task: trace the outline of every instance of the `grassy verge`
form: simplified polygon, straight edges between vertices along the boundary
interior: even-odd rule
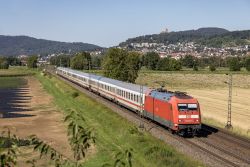
[[[95,152],[92,156],[88,157],[84,164],[86,166],[101,166],[105,163],[113,164],[114,160],[114,155],[118,152],[131,148],[133,149],[133,166],[140,166],[138,167],[146,166],[150,167],[157,166],[177,166],[201,166],[198,162],[194,161],[179,153],[169,146],[160,140],[156,139],[149,134],[140,132],[129,122],[96,101],[87,97],[83,94],[79,92],[79,96],[76,97],[72,95],[77,91],[70,86],[59,80],[54,77],[50,78],[38,74],[37,77],[49,94],[50,93],[54,98],[54,103],[67,114],[67,108],[73,109],[81,113],[86,120],[87,124],[95,129],[97,139]]]

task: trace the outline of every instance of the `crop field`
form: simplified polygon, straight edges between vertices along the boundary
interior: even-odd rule
[[[165,88],[172,91],[177,90],[186,92],[194,97],[198,98],[201,108],[203,118],[203,122],[218,125],[216,126],[224,127],[226,123],[227,119],[228,89],[228,85],[224,82],[228,82],[228,75],[223,74],[199,73],[192,72],[194,73],[166,72],[168,73],[160,72],[144,72],[139,75],[136,81],[137,83],[145,85],[152,87],[159,88],[160,86],[157,82],[161,81],[165,81]],[[250,75],[245,74],[233,74],[232,112],[232,122],[234,129],[233,131],[249,137],[250,137],[250,123],[249,125],[250,117]]]
[[[29,69],[25,66],[21,66],[17,67],[16,66],[14,67],[9,67],[9,69],[0,69],[0,77],[16,76],[24,76],[36,74],[34,73],[36,72]]]

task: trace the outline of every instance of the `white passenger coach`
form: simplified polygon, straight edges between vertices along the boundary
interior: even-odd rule
[[[148,87],[138,85],[124,82],[108,78],[101,76],[96,75],[82,72],[81,71],[73,70],[68,68],[58,67],[56,71],[57,74],[74,82],[81,86],[89,89],[117,103],[122,105],[135,111],[139,111],[143,110],[143,106],[145,98],[145,94],[150,90]]]

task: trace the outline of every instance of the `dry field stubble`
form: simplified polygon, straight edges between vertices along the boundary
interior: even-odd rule
[[[184,91],[191,95],[199,100],[201,106],[202,114],[204,120],[215,120],[211,123],[217,124],[221,126],[225,125],[227,119],[228,89],[228,85],[224,82],[228,81],[228,76],[224,74],[190,74],[160,73],[152,73],[150,74],[142,74],[137,78],[137,83],[141,83],[146,85],[150,87],[160,87],[155,81],[165,81],[166,85],[165,88],[172,90]],[[240,130],[242,134],[248,134],[249,137],[250,135],[250,75],[237,74],[233,75],[232,112],[232,123],[235,128]]]
[[[15,134],[21,138],[26,138],[31,135],[37,135],[38,138],[49,144],[58,151],[67,157],[71,157],[72,155],[70,147],[67,136],[66,126],[63,122],[63,115],[57,109],[54,105],[52,96],[46,93],[41,84],[36,78],[31,76],[24,78],[27,80],[27,84],[22,87],[15,88],[14,92],[17,92],[7,99],[5,99],[6,104],[1,103],[0,109],[0,113],[4,113],[4,117],[0,119],[0,132],[5,131],[9,128],[11,132]],[[28,166],[24,161],[29,160],[36,159],[37,161],[36,166],[48,166],[49,161],[45,159],[39,160],[39,156],[37,152],[33,152],[32,147],[21,147],[21,155],[18,160],[18,166]],[[5,89],[0,92],[0,98],[7,98],[7,94],[8,95],[12,89]]]

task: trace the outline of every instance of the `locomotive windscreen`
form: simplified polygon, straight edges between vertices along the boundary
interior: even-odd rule
[[[181,111],[187,111],[190,110],[188,111],[192,110],[190,111],[197,110],[197,104],[178,104],[178,110]]]

